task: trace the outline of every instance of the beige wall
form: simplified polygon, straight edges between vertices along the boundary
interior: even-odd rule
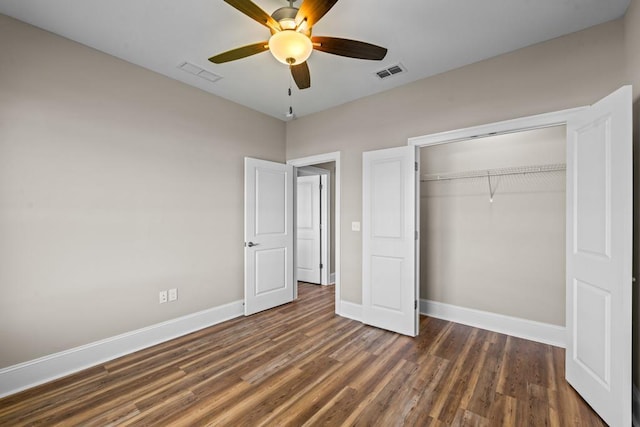
[[[284,161],[285,126],[282,122],[62,38],[0,15],[0,282],[0,368],[243,298],[243,155]],[[158,305],[158,290],[178,287],[179,301]]]
[[[565,171],[555,171],[533,174],[492,177],[491,182],[494,195],[491,203],[488,177],[421,182],[421,298],[557,325],[565,325]],[[566,128],[560,126],[421,148],[421,176],[428,174],[463,173],[471,171],[566,163]]]
[[[351,221],[361,221],[361,160],[363,151],[405,145],[410,137],[590,104],[618,88],[625,82],[625,57],[623,20],[617,20],[576,33],[455,70],[287,123],[287,159],[341,150],[342,208],[341,216],[342,268],[342,299],[356,303],[361,303],[361,234],[350,230]]]
[[[634,100],[637,101],[640,99],[640,14],[640,0],[632,0],[624,18],[624,31],[628,79],[633,85]]]

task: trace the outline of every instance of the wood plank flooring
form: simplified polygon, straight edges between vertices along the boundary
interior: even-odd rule
[[[137,425],[197,426],[201,425],[252,426],[352,425],[361,426],[434,426],[457,425],[490,426],[600,426],[605,425],[564,380],[564,349],[553,347],[428,317],[422,317],[420,337],[410,338],[367,326],[335,315],[333,287],[299,284],[299,301],[246,318],[238,318],[156,346],[0,400],[0,425],[80,425],[84,426]]]

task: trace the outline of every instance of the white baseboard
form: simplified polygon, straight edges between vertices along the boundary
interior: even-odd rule
[[[0,398],[53,380],[116,358],[175,338],[222,322],[243,315],[243,301],[241,300],[191,314],[102,340],[1,369],[0,370]]]
[[[420,312],[425,315],[471,326],[513,336],[564,348],[566,347],[565,328],[560,326],[503,315],[427,300],[420,300]]]
[[[633,388],[633,398],[632,402],[633,414],[633,427],[640,427],[640,391],[634,383]]]
[[[339,315],[345,317],[362,322],[362,305],[360,304],[352,303],[347,301],[341,300],[340,303],[340,310]]]
[[[336,274],[334,273],[330,273],[329,278],[329,284],[335,284],[335,280],[336,280],[335,278]]]

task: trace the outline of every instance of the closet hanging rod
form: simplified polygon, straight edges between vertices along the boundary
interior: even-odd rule
[[[542,165],[519,167],[481,170],[470,171],[457,173],[429,174],[422,175],[421,182],[451,180],[473,178],[481,178],[502,176],[527,174],[547,172],[563,171],[566,170],[566,164],[545,164],[547,165]]]

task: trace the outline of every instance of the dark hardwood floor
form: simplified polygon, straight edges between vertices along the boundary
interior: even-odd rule
[[[427,426],[431,425],[600,426],[605,425],[564,380],[564,349],[553,347],[432,318],[422,317],[420,337],[411,339],[334,315],[333,287],[299,284],[299,301],[246,318],[238,318],[136,353],[0,400],[0,425],[71,425],[94,426],[119,425],[222,425],[227,426],[292,425]]]

